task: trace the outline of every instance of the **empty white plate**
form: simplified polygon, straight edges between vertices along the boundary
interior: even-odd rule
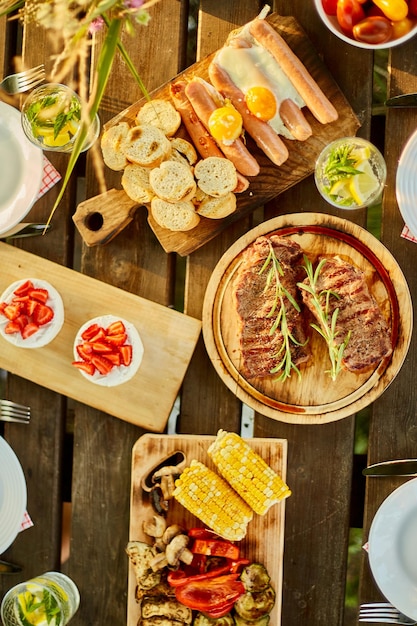
[[[0,234],[4,233],[19,223],[28,213],[37,197],[41,185],[43,169],[43,152],[29,141],[24,134],[21,124],[20,112],[13,107],[0,101],[0,161],[1,165],[0,174]]]
[[[410,137],[405,146],[399,159],[396,178],[396,194],[397,200],[401,214],[405,222],[416,238],[417,236],[417,129]]]
[[[417,620],[417,479],[412,479],[391,493],[380,506],[372,522],[369,535],[369,562],[375,580],[379,588],[388,601],[408,616]]]
[[[15,453],[8,443],[0,436],[0,554],[2,554],[13,542],[20,530],[26,508],[27,498],[27,493],[25,477],[19,461]]]

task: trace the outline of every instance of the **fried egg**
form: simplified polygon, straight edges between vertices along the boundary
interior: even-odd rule
[[[208,123],[210,132],[213,138],[218,142],[226,144],[230,144],[240,136],[242,132],[242,118],[239,112],[229,103],[225,103],[225,105],[218,108],[211,114]]]
[[[216,55],[216,63],[226,71],[236,86],[244,93],[246,105],[251,113],[270,124],[277,133],[289,139],[295,139],[285,126],[279,114],[280,103],[287,98],[292,100],[301,108],[306,104],[274,58],[265,48],[257,43],[255,39],[251,38],[249,47],[242,47],[230,45],[222,47]]]

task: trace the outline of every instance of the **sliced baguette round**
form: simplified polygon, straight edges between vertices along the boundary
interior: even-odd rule
[[[161,163],[160,166],[151,170],[149,178],[150,184],[153,190],[158,197],[169,202],[177,202],[189,200],[194,196],[196,189],[196,183],[191,169],[188,165],[176,161],[168,160]]]
[[[151,214],[156,223],[163,228],[173,231],[187,231],[196,227],[200,221],[200,217],[196,212],[193,203],[189,201],[174,203],[170,203],[158,197],[154,197],[151,202]]]
[[[197,160],[197,153],[193,145],[187,140],[180,137],[175,137],[171,139],[171,144],[172,148],[179,152],[179,153],[185,157],[190,165],[194,165]]]
[[[128,162],[125,154],[126,142],[130,126],[125,122],[121,122],[118,124],[111,127],[103,133],[101,140],[101,146],[104,163],[111,169],[116,171],[120,171],[125,168]]]
[[[198,214],[201,216],[212,219],[222,219],[233,213],[236,209],[236,195],[232,192],[228,192],[225,196],[217,197],[210,196],[206,194],[196,208]]]
[[[150,169],[131,162],[125,167],[121,180],[121,184],[126,193],[130,198],[139,203],[149,203],[155,195],[149,180]]]
[[[194,172],[198,185],[202,191],[212,196],[217,197],[224,196],[235,189],[237,185],[237,176],[236,169],[233,163],[226,158],[218,157],[209,157],[198,162],[195,167]]]
[[[178,129],[181,123],[181,119],[180,115],[171,102],[160,99],[155,99],[145,103],[138,112],[136,116],[136,123],[141,126],[148,125],[148,124],[156,127],[162,130],[167,137],[173,136]]]
[[[146,126],[135,126],[129,130],[126,140],[125,154],[128,161],[147,167],[158,167],[162,161],[169,157],[171,150],[171,145],[169,140],[159,128],[150,125]]]

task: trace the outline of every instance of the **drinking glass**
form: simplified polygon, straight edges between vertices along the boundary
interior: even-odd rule
[[[332,142],[323,149],[316,162],[315,171],[315,181],[317,188],[324,199],[334,207],[351,210],[370,206],[378,201],[382,194],[386,179],[386,164],[383,156],[376,146],[370,142],[359,137],[343,137]]]
[[[67,86],[59,83],[50,83],[34,89],[24,102],[21,114],[22,127],[28,139],[36,146],[46,151],[71,152],[82,127],[83,113],[82,109],[83,105],[81,100],[77,93]],[[97,114],[89,127],[88,133],[81,152],[88,150],[98,138],[100,131],[100,121]]]
[[[3,598],[0,611],[3,626],[28,626],[36,624],[38,626],[66,626],[79,607],[80,598],[78,589],[73,581],[67,576],[59,572],[48,572],[27,581],[19,583],[8,591]]]

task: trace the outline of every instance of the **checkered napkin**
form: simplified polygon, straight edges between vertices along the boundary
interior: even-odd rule
[[[410,241],[417,243],[417,239],[410,230],[407,225],[404,225],[404,227],[401,234],[402,237]]]
[[[33,526],[34,525],[27,511],[25,511],[23,519],[21,523],[20,531],[22,531]]]
[[[41,198],[46,192],[52,188],[55,184],[61,180],[61,175],[50,162],[44,154],[43,157],[43,176],[40,189],[38,195],[37,199]]]

